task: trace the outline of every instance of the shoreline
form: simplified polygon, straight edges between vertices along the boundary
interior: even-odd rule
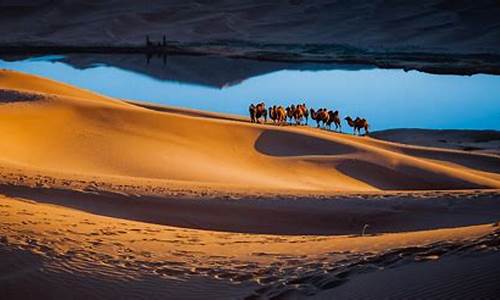
[[[340,45],[302,44],[258,44],[242,42],[213,42],[209,43],[170,43],[165,46],[117,46],[95,45],[87,46],[65,45],[0,45],[0,55],[9,56],[26,55],[73,54],[122,54],[156,56],[182,55],[187,56],[216,56],[228,58],[262,61],[294,63],[315,63],[349,65],[365,65],[385,69],[402,69],[406,71],[414,70],[431,74],[468,75],[483,74],[500,75],[500,55],[491,53],[478,53],[464,54],[417,51],[413,52],[396,50],[376,51],[361,49]]]

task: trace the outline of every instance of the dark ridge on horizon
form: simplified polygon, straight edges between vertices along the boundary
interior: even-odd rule
[[[70,56],[74,54],[85,55],[99,55],[120,56],[139,54],[144,56],[147,63],[159,57],[165,66],[169,58],[182,56],[187,57],[207,57],[218,60],[248,61],[248,63],[237,63],[250,65],[256,62],[266,62],[285,65],[294,69],[308,69],[300,66],[302,64],[322,65],[321,69],[353,68],[353,66],[359,66],[365,68],[369,66],[388,69],[402,69],[406,71],[414,70],[433,74],[473,75],[478,73],[500,75],[500,55],[494,54],[453,54],[416,52],[412,53],[400,52],[378,52],[356,49],[339,45],[325,45],[323,50],[321,45],[260,45],[261,49],[255,45],[251,46],[224,44],[182,44],[176,43],[160,47],[130,46],[25,46],[0,46],[0,54],[3,59],[41,55],[61,54]],[[214,83],[209,81],[208,85],[220,87],[232,82],[237,82],[251,76],[242,76],[238,78]],[[106,61],[113,61],[112,57]],[[259,71],[252,76],[259,75]],[[277,70],[284,68],[278,66]]]
[[[121,2],[119,8],[113,0],[96,1],[69,0],[57,5],[45,0],[5,0],[0,3],[0,18],[4,33],[0,38],[0,44],[18,45],[24,41],[29,41],[34,45],[105,45],[134,46],[143,45],[147,34],[154,41],[159,41],[164,35],[166,40],[191,43],[196,42],[207,44],[223,40],[242,40],[255,43],[298,44],[334,44],[379,51],[413,51],[455,53],[500,53],[500,29],[499,25],[500,5],[494,0],[465,1],[447,0],[431,0],[398,2],[390,1],[352,2],[321,0],[301,1],[277,0],[207,1],[197,0],[142,3],[128,0]]]
[[[489,0],[474,1],[432,0],[399,3],[383,1],[364,3],[339,2],[323,0],[301,1],[253,1],[247,0],[231,2],[221,1],[174,1],[143,4],[131,1],[123,1],[120,6],[128,9],[119,9],[114,2],[108,0],[96,2],[71,0],[56,6],[49,1],[38,0],[34,1],[1,1],[0,6],[0,23],[3,33],[0,37],[0,54],[77,53],[158,53],[192,55],[219,55],[227,57],[287,62],[367,64],[383,68],[398,68],[423,71],[428,73],[469,75],[479,73],[500,74],[500,6],[497,1]],[[150,44],[146,47],[146,37],[150,38]]]

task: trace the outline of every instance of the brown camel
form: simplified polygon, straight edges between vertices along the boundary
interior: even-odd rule
[[[327,124],[330,129],[331,129],[331,124],[333,123],[335,126],[335,130],[338,131],[340,127],[340,131],[342,130],[341,126],[341,122],[339,117],[339,113],[338,110],[334,111],[334,112],[330,110],[328,113],[329,117],[328,124]]]
[[[357,117],[355,120],[351,120],[353,119],[349,116],[345,118],[345,119],[350,127],[354,128],[353,129],[354,134],[356,134],[356,130],[360,136],[360,130],[363,128],[365,130],[365,134],[369,134],[369,125],[366,119]]]
[[[273,122],[275,124],[277,120],[276,107],[276,105],[273,105],[273,106],[269,108],[268,117],[269,115],[269,117]]]
[[[268,109],[268,113],[269,117],[273,122],[273,124],[283,125],[286,123],[286,119],[287,115],[285,108],[282,106],[278,106],[274,105]]]
[[[305,125],[308,125],[309,114],[309,110],[308,110],[306,105],[304,102],[302,105],[303,109],[303,111],[305,119]]]
[[[292,120],[294,116],[295,109],[296,109],[295,105],[292,104],[291,106],[287,106],[286,109],[286,115],[288,119],[288,123],[291,124],[292,124]]]
[[[281,125],[287,124],[286,123],[287,113],[284,107],[282,106],[280,106],[276,108],[276,113],[277,123]]]
[[[295,109],[292,113],[293,117],[295,120],[296,125],[301,125],[302,119],[305,118],[306,112],[307,114],[307,109],[305,105],[306,104],[298,104],[295,108]]]
[[[320,127],[320,123],[323,122],[323,126],[326,126],[329,121],[329,115],[325,108],[321,108],[316,111],[315,110],[311,108],[310,110],[311,116],[311,118],[316,121],[318,129]]]
[[[264,123],[267,122],[267,110],[265,106],[264,102],[262,102],[255,105],[253,104],[252,103],[249,107],[249,111],[250,117],[252,123],[260,122],[259,120],[260,118],[264,118]]]

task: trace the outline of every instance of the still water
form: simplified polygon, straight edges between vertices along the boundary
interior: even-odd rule
[[[190,68],[201,68],[193,61],[174,71],[168,69],[163,72],[175,72],[166,76],[155,76],[156,72],[148,72],[148,64],[139,68],[129,67],[118,67],[100,62],[82,65],[68,63],[62,56],[46,56],[15,61],[0,60],[0,68],[10,69],[40,75],[114,97],[138,100],[211,111],[247,115],[247,109],[250,102],[264,101],[268,104],[307,103],[309,107],[325,107],[340,111],[342,117],[347,115],[364,117],[368,119],[373,130],[393,128],[474,129],[493,129],[500,130],[500,76],[479,74],[473,76],[435,75],[414,71],[406,72],[402,70],[369,68],[363,67],[351,69],[304,70],[290,69],[286,67],[272,68],[264,68],[260,75],[254,70],[250,76],[219,86],[195,84],[196,80],[185,80],[195,76],[189,73]],[[212,65],[204,77],[217,76],[223,71],[229,79],[232,71],[241,73],[242,67],[219,67]]]

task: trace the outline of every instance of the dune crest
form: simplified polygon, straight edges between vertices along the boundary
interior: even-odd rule
[[[2,69],[0,73],[0,131],[3,136],[0,140],[1,164],[8,166],[13,165],[77,175],[90,175],[98,177],[119,176],[203,183],[222,183],[234,186],[286,190],[355,191],[500,188],[500,160],[497,156],[460,151],[408,146],[361,137],[326,132],[311,128],[287,127],[253,124],[215,114],[197,115],[190,111],[161,109],[154,106],[136,105],[39,77]],[[46,97],[33,98],[33,93]],[[17,101],[9,101],[13,94]]]

